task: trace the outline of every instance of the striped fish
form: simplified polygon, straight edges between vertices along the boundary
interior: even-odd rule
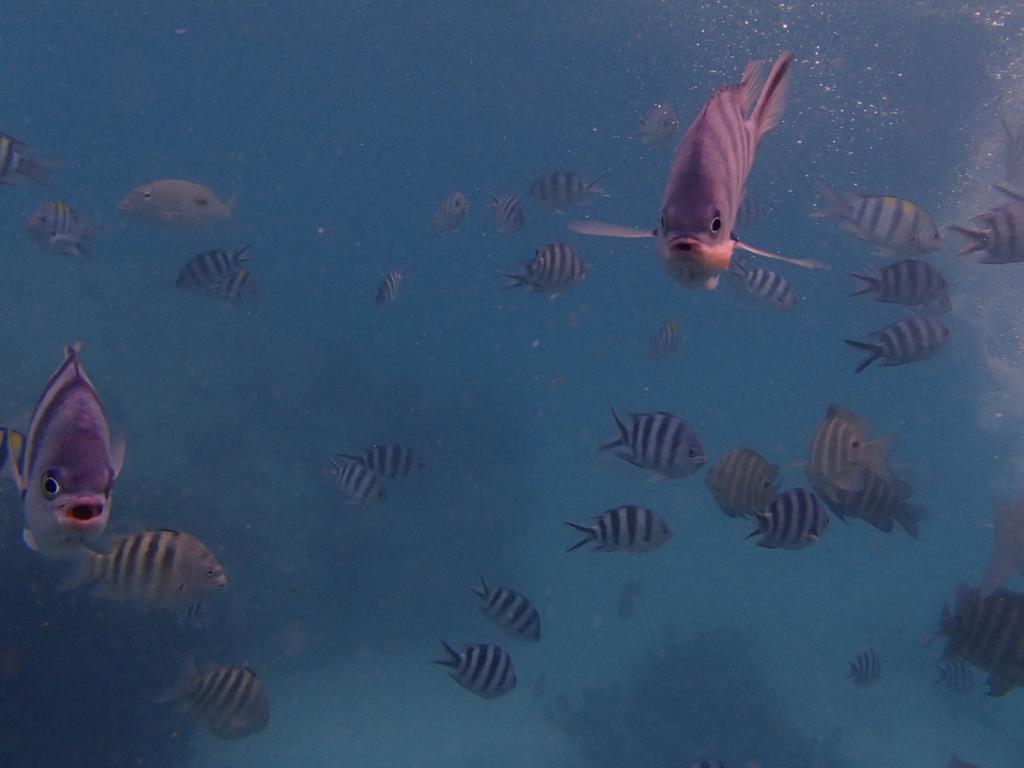
[[[497,231],[502,234],[512,234],[519,231],[524,226],[525,218],[523,209],[519,199],[515,194],[504,195],[500,197],[492,194],[492,200],[491,207],[495,212],[497,220]]]
[[[722,512],[731,517],[749,517],[763,510],[778,492],[777,480],[780,470],[753,449],[738,449],[729,452],[713,465],[705,477],[706,484]]]
[[[464,646],[461,651],[457,651],[442,640],[447,657],[433,662],[450,670],[450,676],[463,687],[481,698],[490,699],[497,698],[512,691],[516,686],[517,681],[511,658],[501,647],[490,644],[473,644]]]
[[[952,309],[948,293],[947,283],[939,271],[926,262],[914,259],[905,259],[877,270],[870,266],[866,268],[869,274],[848,273],[858,282],[858,289],[849,295],[853,297],[870,294],[879,302],[918,307],[931,314],[946,314]]]
[[[468,212],[469,208],[469,201],[462,192],[454,192],[445,199],[434,214],[431,227],[436,231],[444,234],[456,231]]]
[[[667,104],[656,104],[648,113],[639,119],[639,127],[635,135],[645,144],[652,147],[661,147],[671,139],[680,126],[677,116],[671,106]]]
[[[382,306],[395,300],[402,282],[405,280],[412,267],[409,267],[403,270],[394,270],[390,272],[384,277],[379,285],[376,295],[375,301],[378,306]]]
[[[491,590],[481,574],[480,579],[480,589],[469,588],[480,599],[482,612],[506,634],[514,639],[524,641],[539,641],[541,636],[540,615],[538,611],[528,598],[517,592],[504,586]]]
[[[850,491],[861,491],[865,486],[864,469],[888,477],[887,462],[894,441],[890,438],[870,439],[868,428],[862,419],[840,405],[833,403],[828,406],[825,417],[816,431],[810,449],[810,456],[805,469],[806,475],[814,488],[833,487]]]
[[[615,455],[635,466],[653,471],[658,475],[670,478],[685,478],[695,473],[708,461],[701,442],[694,430],[674,415],[666,412],[628,413],[629,425],[623,423],[613,407],[612,414],[619,436],[601,445],[601,451],[617,448],[624,448]]]
[[[253,670],[247,667],[214,666],[200,676],[191,664],[186,680],[174,695],[181,713],[218,738],[227,739],[237,739],[265,730],[270,721],[269,703],[264,684]]]
[[[849,517],[862,519],[880,531],[887,533],[893,530],[893,521],[898,522],[915,540],[919,536],[918,523],[927,517],[927,509],[907,502],[913,491],[908,483],[897,478],[880,476],[869,470],[864,470],[862,476],[862,488],[856,491],[850,491],[834,487],[829,488],[823,495],[829,503],[830,508],[842,519]]]
[[[180,271],[176,283],[177,288],[203,291],[214,290],[223,283],[225,279],[239,272],[250,258],[247,252],[252,246],[247,245],[234,252],[223,249],[205,251],[191,258]]]
[[[746,538],[761,536],[757,546],[769,548],[788,549],[801,549],[820,540],[829,526],[829,515],[815,494],[809,490],[798,488],[785,491],[776,495],[763,510],[755,513],[755,528]]]
[[[892,196],[873,196],[850,192],[838,194],[827,188],[822,188],[828,200],[827,207],[810,213],[812,218],[821,219],[835,218],[841,220],[839,230],[878,246],[880,255],[900,254],[910,256],[925,254],[940,249],[943,244],[942,236],[934,222],[928,214],[912,202]]]
[[[354,461],[342,455],[329,458],[331,466],[328,470],[328,474],[332,477],[335,484],[348,498],[348,504],[360,504],[380,502],[385,501],[386,495],[380,477],[374,472],[362,461]]]
[[[673,535],[668,523],[656,513],[649,509],[635,505],[625,505],[606,511],[596,517],[593,525],[585,526],[565,521],[567,526],[583,534],[584,538],[566,551],[571,552],[589,543],[595,543],[595,551],[623,551],[635,553],[649,552],[665,544]]]
[[[729,268],[725,273],[727,280],[740,296],[785,312],[792,311],[796,306],[796,296],[791,286],[781,275],[763,268],[754,268],[735,256]]]
[[[59,163],[37,159],[30,157],[27,146],[23,143],[4,133],[0,133],[0,185],[15,185],[20,184],[22,176],[30,178],[47,188],[51,188],[50,173],[59,167]]]
[[[944,348],[949,339],[950,331],[938,322],[924,316],[914,316],[896,322],[880,330],[869,334],[869,338],[876,338],[875,342],[864,342],[846,339],[848,345],[868,353],[867,357],[857,366],[856,373],[861,372],[877,360],[881,360],[882,367],[896,366],[930,359]]]
[[[1011,184],[1024,185],[1024,127],[1015,133],[1003,115],[1001,121],[1005,134],[1006,154],[1006,178]]]
[[[1024,194],[997,184],[996,188],[1013,198],[1013,202],[974,217],[970,221],[970,226],[953,225],[949,228],[964,237],[965,243],[957,255],[963,256],[979,251],[985,251],[987,255],[980,259],[978,263],[987,264],[998,264],[1015,263],[1024,261]]]
[[[993,501],[994,507],[993,527],[995,536],[994,548],[979,588],[981,598],[987,598],[1005,583],[1015,570],[1024,575],[1024,498],[1020,498],[1015,502],[1011,503],[997,496]]]
[[[243,267],[237,271],[225,277],[218,284],[204,287],[199,289],[201,294],[231,302],[250,300],[259,297],[259,291],[251,272]]]
[[[100,230],[82,218],[68,205],[61,201],[52,201],[42,204],[26,221],[26,229],[40,247],[58,254],[81,257],[87,254],[93,239],[99,234]]]
[[[857,687],[867,687],[877,682],[881,673],[881,661],[875,649],[867,649],[856,656],[849,664],[849,671],[846,679],[852,681]]]
[[[551,171],[537,178],[530,187],[530,196],[536,202],[558,212],[564,212],[571,207],[588,203],[594,197],[608,197],[609,193],[599,185],[608,172],[601,174],[589,182],[577,173],[562,171]]]
[[[405,446],[392,444],[370,446],[361,455],[339,454],[337,458],[363,464],[380,477],[406,477],[419,473],[426,465],[411,448]]]
[[[665,323],[651,338],[649,356],[651,360],[658,361],[663,361],[675,353],[679,346],[681,334],[678,325],[674,322],[670,322]]]
[[[536,292],[541,292],[557,295],[585,278],[587,266],[568,245],[559,242],[546,245],[538,249],[532,259],[524,264],[526,270],[521,274],[501,273],[509,282],[504,288],[512,288],[525,286]]]
[[[971,666],[959,660],[949,660],[935,665],[938,675],[935,681],[936,685],[941,684],[952,693],[963,694],[972,692],[974,688],[974,676]]]
[[[155,608],[174,610],[207,597],[225,587],[228,580],[224,569],[210,550],[200,541],[189,534],[173,530],[161,529],[117,538],[108,554],[100,554],[84,548],[77,553],[77,569],[61,586],[62,591],[92,584],[91,595],[104,599],[136,602]]]

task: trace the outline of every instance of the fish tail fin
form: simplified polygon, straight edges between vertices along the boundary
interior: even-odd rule
[[[499,272],[500,275],[509,281],[502,288],[505,289],[515,288],[525,286],[529,284],[529,278],[525,275]]]
[[[52,191],[54,190],[54,186],[50,176],[53,172],[60,169],[63,165],[58,161],[50,161],[31,158],[27,158],[21,168],[22,172],[46,188]]]
[[[441,666],[452,669],[458,668],[459,655],[454,649],[443,640],[440,641],[448,658],[433,661],[432,663]]]
[[[490,592],[489,588],[482,574],[479,575],[480,583],[480,589],[471,586],[470,590],[481,599],[485,599],[489,596]]]
[[[859,364],[855,371],[856,373],[860,373],[883,355],[884,351],[882,345],[854,340],[846,339],[845,343],[857,349],[865,351],[869,353],[867,357]]]
[[[231,263],[237,267],[251,260],[251,256],[249,252],[252,246],[251,243],[244,246],[233,254],[231,257]]]
[[[818,219],[839,218],[846,218],[850,207],[850,200],[848,196],[841,193],[838,193],[823,183],[818,183],[819,192],[825,197],[826,203],[824,207],[815,210],[810,213],[810,218]]]
[[[961,249],[957,252],[956,256],[964,256],[979,251],[987,249],[989,244],[987,232],[957,225],[950,225],[949,229],[965,238],[965,241]]]
[[[863,275],[850,272],[849,275],[859,282],[856,290],[847,296],[854,297],[859,296],[877,291],[881,285],[881,279],[872,275]],[[869,271],[872,268],[868,267]]]
[[[189,656],[181,665],[174,679],[163,689],[151,699],[152,703],[157,704],[167,703],[179,699],[198,675],[196,664],[193,656]]]
[[[941,664],[936,664],[935,666],[938,674],[937,678],[934,680],[934,684],[939,684],[944,682],[947,680],[948,676],[947,668]]]
[[[566,525],[578,532],[584,534],[584,538],[571,547],[566,550],[567,553],[575,550],[585,545],[586,544],[596,540],[596,536],[594,531],[591,527],[583,526],[567,521],[563,521],[565,525]]]
[[[754,123],[757,142],[766,133],[776,126],[781,119],[783,112],[791,78],[791,71],[794,58],[793,53],[788,51],[781,54],[773,65],[763,88],[751,114],[751,119]]]
[[[627,445],[627,438],[628,434],[625,426],[618,415],[614,407],[612,407],[611,412],[617,429],[619,433],[617,437],[603,444],[598,450],[602,451]]]
[[[97,577],[97,569],[101,556],[95,552],[85,547],[81,547],[71,555],[72,572],[58,585],[56,592],[61,593],[73,590],[93,582]]]
[[[610,193],[600,184],[608,176],[608,170],[606,170],[587,183],[587,193],[604,197],[610,197]]]
[[[903,503],[898,505],[893,514],[893,518],[899,523],[910,536],[916,540],[919,535],[918,523],[927,518],[928,513],[927,508],[919,505]]]

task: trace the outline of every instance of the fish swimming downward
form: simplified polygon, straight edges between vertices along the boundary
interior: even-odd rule
[[[687,288],[717,288],[720,273],[729,269],[735,248],[807,268],[828,268],[825,264],[815,261],[789,258],[766,252],[738,241],[734,234],[738,213],[743,202],[747,178],[751,170],[760,141],[782,118],[794,56],[787,51],[776,60],[759,94],[760,68],[758,61],[747,65],[741,83],[719,89],[711,98],[686,133],[675,152],[664,191],[658,228],[654,232],[593,221],[573,222],[569,228],[581,234],[625,238],[657,237],[663,264],[669,274]]]

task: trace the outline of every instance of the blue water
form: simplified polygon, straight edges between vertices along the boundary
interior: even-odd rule
[[[209,543],[232,577],[206,632],[187,631],[167,615],[55,590],[66,571],[20,545],[20,499],[9,486],[0,498],[0,766],[651,766],[720,758],[730,766],[945,766],[953,752],[983,767],[1021,765],[1023,696],[953,698],[931,683],[941,643],[922,648],[958,581],[978,582],[991,548],[991,495],[1021,493],[1024,368],[1016,266],[989,267],[955,259],[956,237],[933,260],[953,286],[952,345],[932,362],[853,374],[858,355],[841,344],[902,317],[898,307],[847,300],[849,272],[878,261],[864,244],[810,218],[820,184],[912,198],[945,226],[991,207],[1003,169],[998,114],[1024,122],[1024,15],[1019,7],[942,2],[874,3],[565,2],[528,5],[457,2],[82,4],[7,0],[0,29],[0,129],[64,165],[54,176],[61,196],[105,230],[87,261],[41,252],[24,231],[24,218],[49,196],[34,183],[0,189],[5,327],[0,418],[22,429],[65,344],[81,339],[83,361],[128,449],[109,532],[179,527]],[[585,239],[527,198],[531,181],[556,167],[606,179],[611,196],[578,213],[645,228],[654,227],[671,148],[650,149],[632,137],[637,117],[661,100],[672,103],[685,129],[715,88],[738,80],[745,64],[791,48],[798,59],[784,122],[763,141],[748,191],[767,210],[745,237],[766,250],[829,262],[828,273],[785,269],[802,305],[789,317],[738,301],[731,291],[687,292],[664,275],[651,242]],[[659,483],[596,449],[615,432],[608,410],[672,410],[697,428],[712,460],[734,447],[753,446],[779,464],[801,461],[828,402],[842,402],[900,441],[895,461],[931,514],[919,539],[836,521],[821,544],[797,553],[759,549],[743,539],[749,528],[718,513],[701,476]],[[217,741],[153,698],[190,654],[207,663],[248,664],[267,682],[272,712],[269,730],[238,742]],[[235,221],[205,233],[168,233],[125,218],[115,205],[132,187],[163,177],[191,179],[239,202]],[[392,484],[385,506],[351,507],[323,475],[327,455],[387,441],[416,445],[431,462],[423,476]],[[648,504],[672,523],[674,540],[645,556],[563,554],[574,538],[562,525],[622,503]],[[432,665],[439,642],[502,642],[516,661],[520,688],[497,702],[473,698]],[[260,300],[235,307],[175,289],[177,270],[198,251],[251,244]],[[501,289],[499,277],[554,240],[568,241],[591,266],[587,280],[557,299]],[[544,638],[537,647],[508,642],[478,612],[467,588],[479,573],[531,596],[543,614]],[[513,237],[497,234],[488,195],[514,191],[525,201],[527,226]],[[472,209],[459,231],[445,238],[427,229],[436,206],[455,189],[468,195]],[[867,691],[843,682],[848,660],[869,645],[883,656],[883,679]],[[647,360],[648,337],[669,319],[686,335],[678,354],[659,365]],[[412,265],[398,301],[379,311],[372,299],[383,274]],[[623,623],[615,613],[621,586],[633,579],[645,587],[635,615]]]

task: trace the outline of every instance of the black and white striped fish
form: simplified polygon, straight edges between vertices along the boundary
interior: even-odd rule
[[[335,484],[348,498],[348,504],[361,504],[381,502],[386,499],[386,494],[380,477],[374,472],[362,461],[356,461],[343,456],[336,456],[329,459],[331,466],[327,471]]]
[[[525,269],[523,274],[501,273],[510,281],[505,288],[525,286],[536,292],[541,292],[556,295],[584,279],[586,275],[587,266],[568,245],[559,242],[546,245],[538,249],[532,259],[524,264]]]
[[[828,513],[816,495],[810,490],[799,488],[785,491],[776,495],[767,505],[764,510],[755,514],[755,528],[747,537],[762,536],[757,545],[768,548],[791,549],[800,549],[817,542],[824,534],[829,524]]]
[[[519,231],[525,223],[525,215],[519,199],[515,194],[504,195],[500,197],[492,194],[492,201],[491,206],[495,212],[497,220],[497,231],[502,234],[511,234]]]
[[[87,255],[91,242],[102,230],[79,216],[68,204],[58,200],[42,204],[26,221],[26,229],[40,247],[58,254],[80,257]]]
[[[612,414],[619,436],[601,445],[601,451],[617,448],[623,448],[614,455],[635,466],[651,470],[658,475],[674,479],[690,477],[708,461],[703,446],[694,430],[676,416],[666,412],[628,413],[629,425],[624,424],[613,407]]]
[[[674,322],[670,321],[665,323],[651,338],[650,347],[650,358],[655,361],[661,361],[666,359],[676,352],[679,346],[681,335],[678,325]]]
[[[265,730],[269,722],[269,702],[265,687],[257,674],[249,667],[236,667],[216,666],[209,668],[200,676],[190,662],[183,685],[157,701],[175,699],[180,712],[219,739],[237,739]]]
[[[648,113],[639,119],[639,127],[635,135],[645,144],[655,148],[660,147],[669,141],[679,128],[680,124],[674,111],[669,104],[656,104]]]
[[[516,687],[517,680],[511,658],[501,647],[490,644],[473,644],[464,646],[458,652],[442,640],[447,657],[433,663],[449,669],[451,677],[464,688],[482,698],[493,699],[508,693]]]
[[[950,333],[946,327],[928,317],[914,316],[896,322],[868,336],[877,340],[869,343],[847,339],[846,344],[869,353],[857,367],[855,372],[861,372],[877,360],[881,360],[882,367],[896,366],[930,359],[943,349],[948,342]]]
[[[595,543],[595,551],[623,551],[635,553],[649,552],[665,544],[673,535],[668,523],[656,513],[645,507],[634,505],[624,505],[607,511],[596,517],[593,525],[585,526],[569,522],[565,522],[569,527],[583,534],[584,538],[566,551],[571,552],[589,543]]]
[[[713,465],[705,477],[705,482],[722,512],[731,517],[749,517],[763,510],[778,492],[777,478],[779,474],[779,468],[752,449],[738,449],[729,452]]]
[[[832,510],[842,519],[849,517],[862,519],[880,531],[887,533],[892,531],[895,520],[914,538],[918,538],[918,523],[927,517],[927,510],[923,507],[907,502],[912,493],[910,485],[899,478],[881,476],[865,468],[862,473],[862,487],[856,492],[830,486],[823,494]]]
[[[936,664],[938,675],[935,681],[936,686],[940,684],[953,693],[964,694],[972,692],[974,688],[974,674],[970,665],[960,660],[952,659]]]
[[[195,537],[179,531],[163,529],[118,538],[108,554],[101,554],[82,548],[76,553],[77,569],[61,586],[61,591],[94,584],[91,593],[96,597],[113,600],[134,601],[152,607],[174,610],[207,597],[225,587],[228,580],[224,569],[210,550]]]
[[[432,221],[432,228],[437,232],[444,234],[451,233],[457,230],[468,212],[470,205],[466,196],[460,192],[453,192],[444,200],[434,214]]]
[[[229,277],[239,272],[250,257],[247,252],[252,245],[247,245],[234,252],[223,249],[217,249],[203,252],[190,259],[181,270],[176,282],[176,287],[183,289],[192,289],[203,291],[216,289]]]
[[[979,251],[985,251],[986,255],[977,262],[984,264],[997,264],[1016,263],[1024,261],[1024,194],[1001,185],[996,185],[997,189],[1013,199],[1011,203],[991,210],[970,219],[969,226],[954,225],[949,228],[956,232],[966,240],[957,255],[963,256]]]
[[[789,283],[780,275],[767,269],[751,267],[742,259],[734,257],[729,268],[725,273],[727,280],[740,296],[785,312],[794,310],[797,302],[795,293]]]
[[[21,183],[23,177],[29,177],[45,187],[51,188],[50,173],[58,167],[59,163],[32,158],[29,154],[28,147],[23,143],[4,133],[0,133],[0,185],[16,185]]]
[[[951,311],[951,304],[948,293],[947,283],[938,270],[928,263],[915,259],[905,259],[879,269],[870,266],[866,268],[869,274],[848,273],[858,282],[858,290],[851,293],[850,297],[871,294],[878,302],[899,304],[919,308],[930,314],[943,314]]]
[[[608,197],[609,193],[600,186],[600,182],[605,177],[606,171],[589,182],[580,175],[572,172],[562,171],[551,171],[537,178],[530,187],[530,196],[536,202],[558,212],[564,212],[574,206],[585,204],[595,197]]]
[[[259,295],[259,290],[251,272],[244,267],[226,276],[217,284],[198,288],[199,292],[203,295],[231,302],[235,302],[256,299]]]
[[[394,444],[373,445],[365,450],[361,455],[339,454],[336,458],[364,464],[375,473],[381,477],[406,477],[419,473],[426,465],[414,450],[406,446]]]
[[[514,639],[524,641],[539,641],[541,636],[540,613],[527,597],[505,586],[491,590],[481,574],[480,579],[480,589],[470,588],[473,593],[480,599],[482,612],[506,634]]]
[[[867,649],[856,656],[849,664],[849,671],[846,679],[852,681],[857,687],[867,687],[877,682],[881,673],[881,661],[875,649]]]
[[[868,426],[861,418],[842,406],[831,403],[812,440],[809,459],[805,468],[806,475],[815,488],[832,486],[849,491],[861,491],[865,482],[863,471],[867,469],[881,476],[888,476],[887,463],[893,441],[889,438],[870,439]]]
[[[384,277],[379,285],[376,295],[375,301],[378,306],[382,306],[395,300],[401,285],[412,268],[409,267],[403,270],[395,270],[391,271]]]
[[[1024,185],[1024,126],[1015,133],[1003,115],[1001,121],[1005,133],[1006,155],[1006,180],[1015,185]]]
[[[926,212],[912,202],[892,196],[873,196],[850,192],[846,193],[836,193],[826,187],[823,189],[829,204],[824,208],[811,213],[811,217],[818,219],[836,218],[841,220],[839,227],[843,232],[876,245],[881,255],[900,254],[910,256],[919,255],[940,249],[943,244],[942,236],[934,222]]]

